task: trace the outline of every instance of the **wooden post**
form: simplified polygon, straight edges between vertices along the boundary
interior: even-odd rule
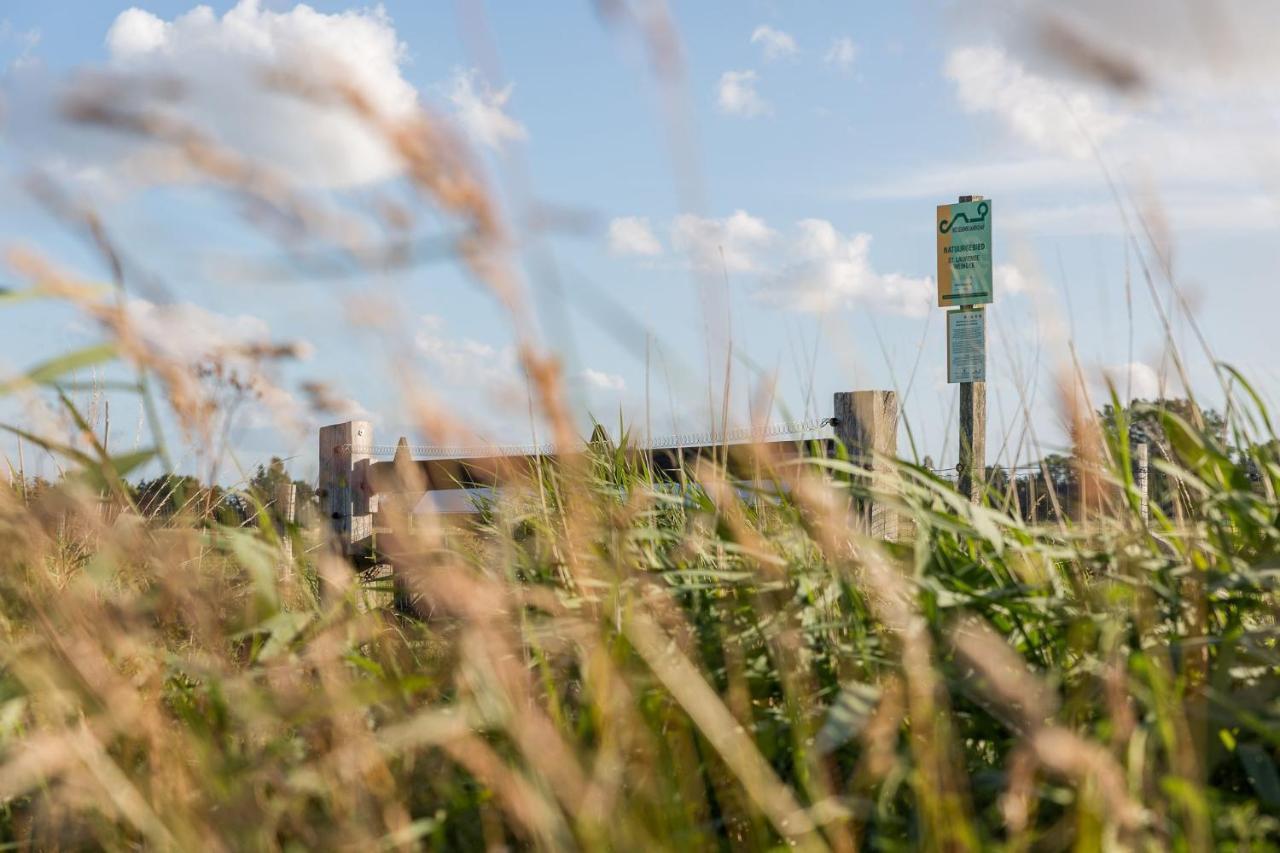
[[[293,539],[290,527],[294,524],[296,515],[296,485],[292,483],[285,483],[277,486],[276,493],[274,499],[278,516],[282,522],[281,539],[282,549],[282,576],[287,577],[292,574],[293,562]]]
[[[960,383],[958,490],[973,503],[980,503],[983,497],[985,474],[986,403],[985,382]],[[963,195],[958,198],[960,203],[983,200],[982,195]]]
[[[1149,443],[1145,440],[1140,440],[1135,447],[1135,480],[1139,495],[1140,518],[1145,527],[1149,522]]]
[[[980,503],[983,495],[985,473],[986,399],[984,382],[960,383],[959,430],[959,448],[958,483],[959,491],[973,503]]]
[[[1037,523],[1038,501],[1036,491],[1036,481],[1039,473],[1033,470],[1027,481],[1028,485],[1028,492],[1029,520],[1031,524]]]
[[[320,428],[319,437],[319,478],[318,489],[321,511],[328,518],[345,554],[349,554],[371,544],[373,512],[376,508],[368,473],[372,457],[373,429],[369,421],[351,421]]]
[[[835,419],[834,428],[836,436],[847,449],[852,459],[858,460],[871,469],[875,485],[883,489],[889,482],[894,470],[889,460],[897,458],[898,407],[895,391],[856,391],[852,392],[837,392],[834,396],[833,412]],[[888,507],[875,502],[863,509],[870,535],[895,541],[898,534],[898,516]]]

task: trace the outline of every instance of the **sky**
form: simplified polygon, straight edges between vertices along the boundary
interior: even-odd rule
[[[835,391],[894,389],[904,403],[900,450],[946,469],[956,463],[956,386],[946,384],[945,318],[935,299],[934,206],[973,193],[992,199],[996,302],[988,309],[988,463],[1021,464],[1065,445],[1058,382],[1072,373],[1099,407],[1110,377],[1122,398],[1181,394],[1180,369],[1208,405],[1223,406],[1214,360],[1238,366],[1269,400],[1280,387],[1274,363],[1277,151],[1279,59],[1268,42],[1280,15],[1269,2],[1153,2],[801,4],[760,2],[440,3],[149,2],[9,2],[0,9],[0,218],[8,288],[31,287],[36,257],[68,278],[101,285],[100,304],[122,304],[137,361],[157,358],[186,366],[186,376],[158,377],[158,386],[222,404],[232,415],[205,431],[163,408],[153,425],[137,395],[111,385],[132,375],[126,364],[81,366],[70,396],[103,427],[108,400],[112,452],[151,446],[159,429],[175,466],[231,482],[270,455],[288,457],[297,476],[314,476],[317,425],[357,417],[371,421],[378,444],[458,442],[431,412],[471,425],[467,443],[542,441],[507,306],[449,247],[461,232],[459,218],[406,177],[411,165],[368,118],[317,93],[350,87],[387,128],[407,127],[422,112],[456,138],[510,235],[511,286],[530,303],[529,340],[558,358],[584,435],[592,418],[656,435],[773,420],[827,417]],[[60,298],[5,303],[0,370],[10,376],[103,339],[101,320]],[[120,116],[161,118],[251,166],[252,193],[236,190],[186,146],[123,127]],[[65,438],[71,430],[48,391],[13,393],[0,404],[3,423]],[[123,259],[124,295],[84,223],[92,213]],[[53,458],[28,448],[27,472],[56,473]],[[414,247],[394,263],[383,255],[390,240]],[[262,361],[268,344],[286,345],[289,359]],[[14,461],[17,441],[0,437],[0,451]]]

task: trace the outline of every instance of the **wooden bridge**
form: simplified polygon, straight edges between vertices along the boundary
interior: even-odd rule
[[[382,503],[394,497],[398,508],[415,506],[428,493],[480,488],[494,489],[520,478],[527,478],[537,462],[556,462],[558,455],[553,447],[499,446],[468,448],[410,447],[404,437],[394,446],[377,446],[370,421],[348,421],[319,429],[319,499],[341,546],[351,556],[369,556],[378,553],[378,535],[396,532],[386,526]],[[731,476],[749,481],[751,452],[764,450],[766,458],[784,460],[809,455],[833,456],[838,442],[870,468],[879,459],[897,456],[898,405],[895,392],[872,390],[835,393],[831,416],[816,421],[788,423],[685,436],[628,447],[647,458],[656,476],[676,481],[700,458],[725,460]],[[871,534],[896,539],[897,519],[893,513],[868,506],[867,519]]]

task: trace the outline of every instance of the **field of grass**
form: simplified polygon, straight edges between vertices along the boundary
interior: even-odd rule
[[[239,401],[277,389],[236,371],[290,356],[288,348],[220,352],[236,365],[180,363],[145,335],[128,306],[146,264],[122,251],[94,212],[40,184],[35,193],[96,255],[113,280],[95,289],[34,251],[10,251],[2,303],[48,298],[76,306],[105,343],[39,365],[0,389],[55,406],[61,422],[5,425],[60,464],[56,483],[0,485],[0,850],[605,849],[1263,850],[1280,846],[1280,627],[1280,439],[1246,381],[1221,365],[1226,414],[1212,419],[1191,403],[1147,413],[1114,404],[1101,417],[1066,396],[1073,455],[1054,461],[1077,486],[1041,524],[1023,522],[1003,492],[976,506],[913,461],[886,460],[871,471],[847,459],[751,460],[769,493],[747,494],[712,460],[692,466],[682,489],[657,481],[635,455],[600,443],[508,486],[464,526],[420,517],[390,579],[364,579],[313,512],[302,525],[283,525],[260,490],[213,490],[179,477],[158,438],[162,421],[201,447],[221,448]],[[528,398],[520,401],[558,448],[581,447],[555,351],[542,342],[517,258],[522,246],[466,148],[429,115],[393,121],[342,80],[327,88],[276,68],[263,85],[365,119],[402,162],[405,173],[388,197],[342,205],[310,196],[171,116],[137,110],[112,76],[66,106],[72,122],[155,145],[280,243],[287,260],[317,279],[450,260],[500,307]],[[74,371],[107,364],[133,379],[112,389],[141,398],[156,450],[110,455],[98,422],[78,408]],[[376,330],[392,356],[386,382],[404,384],[404,407],[419,435],[472,435],[424,391],[392,326]],[[1159,426],[1158,491],[1146,522],[1130,468],[1130,415]],[[670,31],[637,21],[665,98],[679,102]],[[864,535],[858,507],[870,499],[893,507],[909,534],[890,542]],[[678,115],[667,129],[677,161],[686,147]],[[331,412],[323,385],[305,386],[317,410]],[[695,167],[679,161],[678,180],[697,184]]]
[[[327,547],[322,529],[278,530],[265,509],[250,526],[148,522],[126,509],[104,523],[99,496],[118,485],[117,463],[84,455],[60,485],[34,497],[0,489],[0,835],[8,849],[145,848],[159,849],[426,848],[764,849],[780,845],[845,849],[1264,849],[1279,838],[1280,780],[1273,755],[1280,740],[1275,622],[1280,464],[1264,412],[1235,408],[1231,450],[1172,414],[1165,417],[1180,496],[1176,514],[1142,526],[1127,465],[1124,420],[1094,437],[1114,452],[1114,466],[1093,472],[1106,500],[1095,517],[1033,528],[995,510],[969,505],[926,472],[904,463],[875,483],[848,461],[819,460],[776,467],[786,500],[740,494],[708,463],[695,470],[685,498],[655,484],[632,456],[606,448],[505,492],[468,528],[417,526],[416,556],[399,566],[401,608],[363,606],[358,574]],[[894,504],[915,526],[909,542],[877,542],[858,534],[849,499],[871,495]],[[282,565],[281,537],[295,536],[297,561]]]

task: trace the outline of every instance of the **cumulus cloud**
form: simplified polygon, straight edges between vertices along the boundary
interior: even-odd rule
[[[611,220],[608,231],[608,240],[610,251],[618,255],[658,256],[662,254],[663,250],[661,244],[653,232],[648,217],[620,217]]]
[[[126,318],[133,332],[158,355],[190,365],[250,347],[263,347],[270,344],[270,336],[267,324],[259,318],[244,314],[232,317],[215,313],[190,303],[159,304],[135,297],[125,305]]]
[[[9,69],[21,70],[35,63],[35,51],[42,38],[42,33],[37,27],[26,30],[17,30],[9,19],[0,19],[0,58],[16,50],[8,64]]]
[[[1208,26],[1201,5],[1105,0],[1086,0],[1065,4],[1051,0],[1033,0],[1025,5],[1026,19],[1040,23],[1035,39],[1010,39],[1012,47],[1042,58],[1047,47],[1063,61],[1058,64],[1080,71],[1085,78],[1100,79],[1094,58],[1107,56],[1137,67],[1142,79],[1185,91],[1189,88],[1221,94],[1236,89],[1253,95],[1273,85],[1280,70],[1280,59],[1274,47],[1274,34],[1280,30],[1280,5],[1256,0],[1214,0],[1212,26]]]
[[[805,219],[797,224],[795,237],[788,244],[787,259],[781,269],[764,277],[761,293],[763,298],[802,311],[822,311],[840,307],[865,306],[887,313],[922,317],[933,303],[934,289],[932,278],[877,272],[870,260],[871,236],[864,233],[845,235],[839,232],[832,223],[819,219]]]
[[[524,400],[525,379],[516,349],[509,345],[497,346],[468,336],[450,333],[443,318],[436,315],[425,315],[420,318],[414,340],[416,354],[422,360],[432,380],[449,389],[451,396],[466,396],[472,394],[510,403]],[[586,385],[600,391],[621,392],[627,386],[622,376],[588,366],[575,375]]]
[[[597,389],[616,392],[625,390],[626,385],[625,380],[621,376],[590,368],[585,368],[580,375],[586,384]]]
[[[945,64],[945,75],[953,82],[961,107],[971,113],[989,113],[1000,119],[1013,134],[1042,150],[1078,158],[1088,157],[1095,146],[1126,124],[1124,113],[1112,110],[1097,96],[1078,86],[1053,81],[1028,71],[1022,63],[997,46],[960,47],[951,51]]]
[[[251,392],[249,418],[252,423],[273,422],[294,431],[300,427],[302,407],[298,400],[274,380],[266,370],[272,353],[281,352],[281,348],[273,344],[267,324],[259,318],[245,314],[230,316],[210,311],[191,303],[157,303],[134,297],[124,305],[124,319],[133,341],[147,351],[150,360],[183,366],[184,370],[168,376],[168,381],[181,383],[181,389],[171,386],[170,393],[192,401],[208,401],[212,390],[197,382],[203,368],[217,367],[212,374],[227,379],[234,378],[236,385]],[[295,344],[285,348],[297,357],[308,358],[313,352],[308,344]]]
[[[847,36],[834,38],[824,57],[825,63],[845,72],[851,70],[857,55],[857,47],[853,40]]]
[[[132,6],[119,14],[109,29],[106,40],[109,51],[115,56],[130,56],[162,51],[166,49],[170,29],[173,25],[168,23],[151,13]]]
[[[1149,3],[1087,0],[1065,4],[1051,0],[1028,0],[1022,14],[1013,16],[978,10],[981,27],[999,46],[962,46],[951,52],[944,67],[962,109],[1000,121],[1027,149],[994,162],[957,153],[872,190],[871,196],[947,196],[959,185],[985,188],[986,193],[1074,190],[1069,206],[1093,206],[1102,216],[1077,216],[1065,206],[1029,211],[1027,218],[1061,233],[1113,232],[1124,227],[1116,210],[1103,210],[1112,196],[1088,140],[1095,142],[1109,171],[1127,187],[1157,186],[1162,194],[1221,198],[1229,209],[1260,211],[1259,197],[1245,190],[1266,184],[1274,170],[1275,133],[1270,124],[1280,60],[1272,35],[1280,22],[1280,5],[1247,0],[1222,0],[1214,5],[1216,26],[1206,32],[1200,7]],[[1238,218],[1250,223],[1273,221],[1268,214]],[[1201,220],[1172,224],[1190,231],[1202,227]],[[1224,220],[1205,216],[1203,227],[1218,228]],[[1200,204],[1185,208],[1193,220]],[[1094,192],[1094,198],[1081,198],[1081,190]]]
[[[728,272],[751,272],[758,268],[758,253],[772,243],[777,234],[762,220],[739,209],[729,217],[721,219],[704,218],[691,214],[677,216],[672,226],[672,246],[685,255],[695,267],[706,270],[720,270],[722,265]]]
[[[750,44],[759,44],[766,59],[771,60],[793,56],[797,53],[798,49],[794,38],[789,34],[766,25],[760,25],[753,32],[750,39]]]
[[[717,102],[719,110],[724,114],[750,118],[771,114],[772,106],[760,96],[756,89],[758,78],[757,72],[750,70],[727,71],[722,74],[717,85]]]
[[[427,315],[421,318],[414,340],[416,352],[432,370],[438,380],[450,385],[501,392],[517,391],[521,383],[517,354],[512,346],[499,347],[465,336],[458,337],[446,333],[443,319],[434,315]]]
[[[1112,384],[1123,401],[1127,391],[1130,399],[1155,400],[1165,396],[1169,389],[1168,384],[1151,365],[1144,362],[1137,361],[1107,366],[1102,368],[1100,381],[1096,383],[1099,405],[1109,398],[1108,383]]]
[[[671,225],[672,247],[696,269],[716,274],[722,270],[743,275],[756,298],[791,310],[813,312],[858,306],[895,315],[922,316],[936,299],[933,279],[877,270],[870,260],[871,236],[863,233],[843,235],[830,221],[805,218],[783,233],[763,220],[740,209],[726,218],[704,218],[689,214],[678,216]],[[1025,289],[1025,281],[1015,267],[1002,267],[996,274],[1011,294]]]
[[[525,126],[507,114],[505,110],[513,90],[513,83],[496,92],[480,78],[477,69],[456,71],[449,87],[448,98],[455,108],[457,120],[468,136],[478,143],[498,151],[502,150],[506,143],[525,140],[529,135]]]
[[[995,292],[1000,295],[1015,295],[1029,293],[1036,283],[1015,264],[996,264],[993,270],[994,286]]]
[[[407,51],[382,7],[328,14],[302,4],[282,13],[266,9],[256,0],[242,0],[221,16],[203,4],[169,20],[135,7],[119,13],[105,36],[109,60],[98,83],[121,81],[99,96],[121,111],[165,115],[233,150],[272,167],[301,183],[320,186],[351,186],[384,179],[400,171],[401,161],[379,134],[345,107],[286,91],[268,80],[271,71],[285,71],[320,92],[340,84],[357,89],[376,112],[393,121],[412,115],[418,104],[417,92],[401,73]],[[64,124],[59,109],[66,93],[50,82],[24,78],[25,87],[10,100],[14,135],[38,158],[64,158],[71,170],[98,168],[109,171],[147,145],[126,137],[86,139],[86,129]],[[138,81],[167,81],[178,85],[139,85]]]

